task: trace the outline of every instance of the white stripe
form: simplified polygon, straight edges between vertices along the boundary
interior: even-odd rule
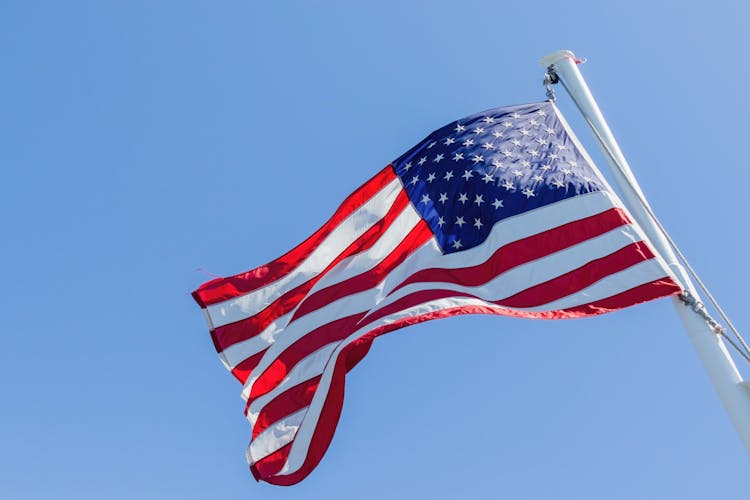
[[[287,475],[295,472],[303,465],[321,411],[329,389],[336,359],[344,347],[368,332],[404,317],[414,317],[436,311],[455,307],[482,306],[500,311],[507,310],[479,299],[462,297],[449,297],[417,305],[394,313],[362,328],[340,343],[325,367],[318,388],[299,428],[286,463],[278,475]],[[578,293],[539,309],[550,310],[572,307],[590,302],[593,298],[601,295],[595,288],[603,285],[609,290],[620,288],[624,291],[644,282],[648,282],[665,275],[657,261],[653,259],[636,265],[612,276],[612,280],[617,282],[617,286],[603,283],[607,278]],[[519,309],[523,310],[536,310],[534,309]]]
[[[248,358],[266,349],[274,343],[278,334],[284,331],[293,314],[294,313],[290,312],[278,318],[270,324],[259,334],[246,340],[231,345],[219,353],[230,371],[243,361]]]
[[[637,286],[665,276],[665,272],[656,260],[651,259],[637,264],[617,273],[608,276],[594,284],[578,292],[556,301],[534,308],[509,308],[514,310],[540,312],[571,308],[585,304],[623,292]],[[496,310],[501,313],[509,309],[489,303],[477,298],[459,297],[448,297],[416,305],[396,312],[362,328],[342,343],[333,343],[326,346],[327,353],[338,344],[335,356],[345,344],[380,326],[394,322],[401,318],[418,316],[445,309],[469,306],[481,306]],[[327,357],[324,364],[308,363],[300,375],[304,373],[307,380],[318,375],[330,364]],[[272,398],[257,401],[257,412]],[[451,285],[448,289],[459,291],[466,291],[470,288]],[[290,387],[304,381],[295,376],[293,383],[286,385]],[[316,393],[328,388],[321,382]],[[424,290],[433,288],[432,284],[425,282]],[[541,282],[547,281],[543,276]],[[274,392],[279,393],[286,388]]]
[[[390,273],[380,286],[342,298],[306,315],[289,325],[283,335],[267,352],[255,370],[256,376],[247,381],[245,396],[250,392],[252,385],[265,368],[282,352],[300,338],[312,330],[328,323],[333,318],[368,310],[372,314],[407,295],[419,290],[441,288],[464,292],[492,301],[506,298],[537,284],[542,283],[582,266],[595,259],[608,255],[637,240],[638,236],[630,226],[622,226],[601,235],[540,259],[512,268],[485,284],[473,287],[439,283],[415,283],[401,288],[389,296],[389,292],[411,274],[412,270],[430,266],[423,263],[414,263],[426,254],[435,255],[439,253],[431,241]],[[461,264],[467,267],[478,263],[467,257]],[[487,256],[475,253],[474,257],[484,261]]]
[[[413,306],[382,318],[371,324],[365,326],[352,334],[339,344],[324,368],[320,383],[301,423],[292,446],[287,462],[278,475],[287,475],[296,472],[303,464],[326,397],[329,389],[336,359],[344,347],[366,333],[405,317],[414,317],[436,311],[454,307],[477,306],[482,306],[494,309],[501,313],[505,309],[475,298],[457,297],[449,297]],[[585,304],[594,296],[599,293],[590,291],[599,285],[598,283],[576,295],[576,299],[566,308],[581,304],[579,299],[583,299]],[[637,265],[630,269],[617,274],[625,275],[630,270],[634,271],[636,276],[644,270],[636,268],[646,268],[657,262],[652,260]],[[633,286],[615,274],[615,281],[626,290]],[[654,269],[647,269],[646,274],[652,273]],[[612,289],[612,284],[606,284],[607,289]],[[663,270],[657,265],[657,273]],[[642,280],[635,278],[636,282]]]
[[[320,383],[296,436],[287,462],[278,475],[286,475],[296,472],[304,463],[313,433],[329,388],[336,358],[345,346],[366,333],[386,324],[392,323],[400,318],[420,315],[447,308],[471,305],[481,305],[501,312],[504,308],[489,304],[480,299],[460,297],[450,297],[414,306],[408,309],[396,312],[363,327],[339,344],[331,359],[324,368]],[[640,284],[652,281],[666,275],[666,272],[657,260],[653,259],[615,274],[611,279],[605,279],[565,299],[537,308],[539,310],[550,310],[557,309],[561,306],[570,307],[587,303],[598,298],[604,298],[629,289]],[[632,241],[633,233],[620,231],[614,231],[626,235],[625,242]],[[425,284],[427,289],[431,287]],[[378,306],[383,307],[385,303]]]
[[[296,434],[286,463],[277,475],[288,475],[297,471],[304,463],[323,405],[328,394],[336,360],[344,347],[369,331],[393,321],[393,317],[385,317],[355,332],[339,344],[326,365],[317,389]],[[484,303],[475,299],[458,299],[455,303],[467,303],[474,302],[478,304]]]
[[[335,268],[330,270],[306,295],[310,296],[316,291],[358,275],[376,265],[392,252],[401,241],[401,236],[412,230],[421,219],[417,212],[409,205],[409,209],[403,211],[394,221],[379,240],[365,253],[356,255],[343,260]],[[230,370],[244,360],[266,349],[275,342],[276,336],[286,328],[287,324],[294,314],[293,311],[278,318],[259,334],[249,339],[229,346],[220,354]]]
[[[403,242],[405,236],[414,229],[421,220],[419,213],[409,204],[378,239],[374,245],[364,252],[354,255],[343,260],[321,278],[306,296],[311,296],[315,292],[359,275],[372,269],[379,264],[395,250],[397,246]]]
[[[293,440],[301,422],[303,419],[307,408],[302,408],[271,425],[250,442],[246,452],[246,457],[250,466],[267,456],[278,450]]]
[[[443,255],[433,238],[417,250],[387,276],[384,283],[370,290],[342,298],[304,316],[289,324],[284,332],[266,352],[253,372],[255,376],[247,379],[242,395],[246,400],[256,379],[273,361],[282,352],[295,342],[312,330],[329,322],[333,318],[347,316],[358,312],[370,310],[385,299],[388,293],[416,270],[437,267],[456,268],[484,261],[495,249],[518,239],[527,237],[582,218],[599,213],[613,207],[608,193],[596,192],[572,198],[523,214],[523,218],[512,217],[496,223],[485,243],[467,251]],[[379,262],[382,257],[368,252],[358,256],[364,266],[368,258]],[[393,234],[394,240],[386,247],[391,247],[402,241],[404,234]],[[391,232],[383,239],[383,248],[391,239]],[[405,211],[415,211],[410,204]]]
[[[534,286],[548,281],[568,272],[572,271],[594,260],[608,255],[636,241],[638,236],[630,226],[622,226],[598,236],[538,259],[519,265],[500,274],[484,284],[476,286],[466,286],[443,282],[420,282],[410,284],[399,289],[377,305],[377,309],[371,309],[370,315],[409,294],[423,290],[444,289],[471,294],[492,302],[507,298]],[[486,257],[474,255],[483,259],[477,262],[468,259],[462,264],[469,266],[480,264]],[[613,295],[609,293],[602,297]]]
[[[550,311],[570,308],[604,299],[658,279],[667,278],[668,274],[655,258],[636,264],[616,273],[611,274],[582,290],[558,300],[532,308],[515,308],[521,311]]]
[[[254,400],[248,409],[247,417],[251,424],[254,425],[263,407],[277,396],[286,390],[300,383],[308,380],[320,374],[328,361],[333,351],[340,341],[325,345],[304,358],[292,368],[292,369],[282,381],[270,391]]]
[[[266,351],[253,371],[253,375],[247,379],[242,392],[242,397],[247,399],[255,382],[270,364],[285,350],[298,340],[314,329],[330,322],[332,318],[337,318],[346,316],[369,309],[373,303],[372,299],[364,298],[359,301],[365,306],[355,305],[345,300],[351,297],[373,296],[377,289],[371,289],[364,292],[340,299],[301,317],[286,325],[286,329]],[[324,279],[327,287],[349,277],[351,269],[371,269],[391,253],[393,249],[403,240],[404,229],[408,233],[411,229],[408,224],[416,225],[419,220],[419,216],[410,204],[399,218],[399,227],[387,232],[370,251],[359,255],[346,263],[342,262],[341,274],[339,274],[339,266],[331,270]],[[358,270],[355,275],[360,274]],[[354,307],[365,307],[359,309]]]
[[[307,281],[323,270],[345,249],[386,214],[401,190],[400,179],[394,179],[357,210],[353,212],[333,230],[317,248],[296,268],[280,279],[240,297],[211,305],[206,308],[214,326],[218,327],[250,317],[256,314],[276,298],[284,291],[291,289]]]
[[[501,312],[506,309],[487,303],[480,299],[461,297],[449,297],[417,305],[382,318],[371,324],[365,326],[340,343],[325,367],[317,390],[300,425],[285,465],[277,475],[288,475],[294,473],[303,465],[329,389],[335,365],[335,361],[344,347],[368,332],[404,317],[414,317],[432,312],[449,308],[471,306],[482,306],[497,310]],[[632,267],[647,266],[656,262],[652,260]],[[624,287],[632,288],[623,280],[616,279]],[[582,296],[587,295],[587,290],[582,291]],[[628,270],[626,270],[619,274],[626,274]],[[635,274],[639,274],[640,270],[636,270]],[[589,292],[588,295],[596,295]],[[598,286],[594,284],[591,288]]]
[[[430,255],[425,257],[430,258],[439,257],[439,263],[431,263],[425,262],[424,266],[414,265],[413,269],[421,269],[433,267],[450,268],[459,268],[466,267],[466,261],[482,262],[499,248],[508,244],[603,212],[617,206],[610,193],[600,191],[584,194],[570,198],[501,220],[493,226],[487,238],[483,243],[467,250],[443,255]]]

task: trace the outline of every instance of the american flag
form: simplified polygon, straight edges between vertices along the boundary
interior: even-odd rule
[[[242,384],[246,415],[253,429],[246,455],[255,479],[282,485],[298,483],[316,467],[330,443],[342,408],[345,374],[362,359],[376,336],[418,322],[461,314],[478,313],[549,319],[574,318],[600,314],[681,291],[678,286],[570,131],[553,103],[544,102],[493,109],[461,119],[438,129],[351,194],[324,226],[286,255],[251,271],[207,282],[192,294],[205,313],[214,344],[223,363]]]

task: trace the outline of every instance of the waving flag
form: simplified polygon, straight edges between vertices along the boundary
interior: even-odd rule
[[[377,335],[423,321],[461,314],[478,313],[549,319],[576,318],[608,312],[681,291],[570,131],[552,102],[544,102],[489,110],[452,123],[437,130],[350,195],[327,223],[300,245],[278,259],[248,272],[207,282],[192,294],[204,311],[221,361],[243,385],[245,412],[253,430],[246,456],[256,479],[286,486],[302,480],[319,463],[333,436],[342,407],[345,373],[360,361]]]

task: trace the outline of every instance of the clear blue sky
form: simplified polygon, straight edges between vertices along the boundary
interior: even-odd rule
[[[20,1],[0,3],[0,193],[3,330],[0,354],[0,497],[9,499],[414,498],[603,499],[746,499],[749,461],[668,300],[595,319],[547,322],[491,317],[465,317],[424,324],[383,336],[348,378],[346,403],[332,447],[317,470],[300,485],[284,488],[253,482],[243,456],[250,435],[236,381],[222,368],[190,291],[208,278],[195,268],[226,276],[276,258],[316,229],[353,189],[432,130],[452,120],[486,108],[544,99],[538,58],[565,47],[590,60],[582,69],[655,209],[741,330],[750,330],[746,304],[748,224],[746,220],[748,79],[746,20],[750,9],[739,2],[610,2],[382,1],[352,2]],[[602,167],[604,162],[563,90],[558,88],[560,106]]]

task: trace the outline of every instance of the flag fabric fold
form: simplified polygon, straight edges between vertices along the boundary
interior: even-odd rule
[[[411,324],[461,314],[489,314],[546,319],[577,318],[604,313],[680,292],[677,284],[567,126],[556,107],[550,101],[493,109],[458,120],[437,130],[353,192],[318,231],[279,259],[241,274],[206,282],[192,294],[204,311],[216,349],[224,365],[243,385],[244,410],[253,430],[246,455],[254,478],[281,485],[298,483],[316,467],[330,443],[342,408],[345,374],[363,358],[376,336]]]

